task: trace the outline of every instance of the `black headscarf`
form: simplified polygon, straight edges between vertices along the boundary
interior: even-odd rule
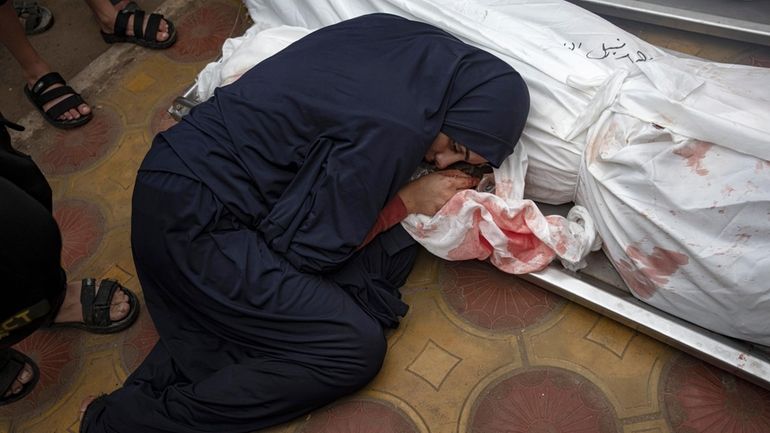
[[[269,246],[302,270],[323,271],[336,267],[355,251],[373,224],[382,207],[406,183],[440,130],[498,166],[512,152],[524,125],[529,105],[528,91],[518,72],[489,53],[464,43],[436,27],[386,14],[371,14],[319,29],[251,69],[234,83],[219,89],[211,99],[196,107],[180,124],[161,134],[185,164],[220,199],[237,221],[260,232]]]

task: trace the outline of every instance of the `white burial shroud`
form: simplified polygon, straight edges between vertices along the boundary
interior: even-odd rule
[[[249,68],[317,28],[368,13],[385,12],[436,25],[468,43],[489,51],[514,67],[526,81],[531,95],[531,111],[522,137],[513,155],[495,172],[496,194],[468,191],[457,194],[436,216],[411,215],[401,224],[432,253],[451,260],[486,259],[505,272],[522,273],[540,270],[556,257],[571,269],[579,269],[585,256],[599,245],[594,229],[602,236],[605,252],[635,296],[671,314],[726,335],[770,346],[770,173],[770,69],[722,64],[675,56],[641,40],[597,16],[565,1],[423,0],[247,0],[254,26],[242,37],[225,42],[222,61],[209,65],[199,76],[198,92],[208,98],[216,87],[233,81]],[[568,218],[543,215],[531,200],[553,204],[576,203]]]

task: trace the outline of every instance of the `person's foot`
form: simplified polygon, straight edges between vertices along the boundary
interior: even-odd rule
[[[116,20],[117,14],[127,6],[130,2],[130,0],[123,0],[111,7],[109,11],[105,9],[96,12],[101,28],[104,33],[110,34],[114,33],[114,27]],[[170,36],[168,23],[164,18],[160,24],[156,36],[156,40],[160,42],[168,40]],[[127,36],[134,36],[134,16],[132,15],[129,19],[127,24],[126,33]],[[149,17],[147,13],[144,18],[143,29],[146,29]]]
[[[54,320],[55,323],[84,322],[83,311],[80,299],[82,285],[80,281],[75,281],[68,283],[64,302],[61,307],[58,314]],[[110,319],[113,321],[118,321],[124,318],[128,315],[130,308],[129,297],[123,290],[117,289],[113,295],[110,304]]]
[[[20,393],[23,389],[26,384],[33,380],[34,376],[34,372],[31,365],[27,363],[25,363],[23,368],[18,374],[16,379],[5,393],[3,397],[7,398]]]
[[[76,120],[91,113],[90,105],[83,103],[74,108],[67,110],[56,119],[64,121]],[[51,68],[47,65],[41,65],[31,68],[32,70],[26,73],[27,88],[32,89],[39,79],[45,75],[51,72]],[[53,100],[43,105],[43,111],[46,111],[71,95],[72,94],[67,94]],[[62,84],[53,84],[45,91],[47,92],[62,86]]]

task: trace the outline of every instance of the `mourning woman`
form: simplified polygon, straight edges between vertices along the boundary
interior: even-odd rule
[[[495,56],[466,44],[435,27],[382,13],[357,18],[318,30],[261,63],[194,109],[182,122],[157,136],[138,173],[133,200],[132,237],[134,258],[148,308],[161,338],[140,367],[112,394],[85,401],[82,432],[250,432],[289,420],[362,388],[378,373],[386,352],[385,330],[396,327],[408,310],[398,292],[412,266],[417,249],[413,241],[397,223],[409,213],[434,214],[456,191],[475,186],[475,180],[457,171],[439,172],[410,182],[410,177],[424,159],[442,169],[458,161],[497,166],[512,152],[524,126],[529,106],[528,90],[518,73]]]

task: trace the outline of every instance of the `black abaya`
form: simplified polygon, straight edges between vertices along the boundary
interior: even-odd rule
[[[138,174],[133,200],[132,248],[147,305],[161,339],[148,357],[122,388],[89,406],[84,432],[248,432],[286,421],[361,388],[379,371],[385,352],[384,328],[396,326],[407,310],[398,292],[413,264],[416,246],[399,225],[358,249],[385,204],[404,186],[440,130],[445,130],[496,166],[511,153],[524,125],[529,101],[525,84],[512,68],[492,55],[463,43],[434,26],[376,13],[318,30],[253,68],[233,84],[217,90],[214,97],[193,109],[183,121],[157,137]]]

